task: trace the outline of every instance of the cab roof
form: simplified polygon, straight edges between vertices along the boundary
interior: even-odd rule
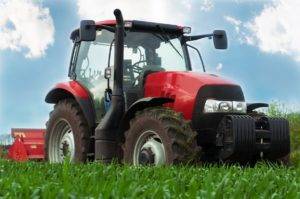
[[[160,23],[150,22],[146,21],[132,20],[125,20],[124,23],[124,27],[131,30],[136,31],[163,32],[168,34],[177,35],[181,35],[185,33],[190,33],[191,30],[190,27],[185,27],[176,25]],[[99,21],[95,23],[99,28],[102,26],[115,26],[116,24],[116,20],[106,20],[102,21]],[[78,34],[79,36],[79,29],[76,29],[71,33],[70,38],[73,40]],[[186,28],[188,28],[188,32],[186,32]]]
[[[133,20],[125,20],[124,23],[125,28],[129,28],[134,30],[145,31],[163,31],[167,33],[179,34],[183,34],[183,27],[181,26],[169,24],[159,23],[145,21]],[[103,25],[108,26],[115,26],[116,24],[116,20],[103,20],[105,21],[100,21],[96,22],[96,25],[99,26]]]

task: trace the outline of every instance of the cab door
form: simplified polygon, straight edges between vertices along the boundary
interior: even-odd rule
[[[112,83],[109,84],[111,88],[108,88],[108,83],[113,77],[109,80],[105,79],[104,74],[105,70],[108,66],[113,67],[114,60],[113,59],[113,52],[111,52],[110,64],[108,63],[109,57],[109,53],[111,44],[114,38],[114,33],[110,32],[106,30],[98,30],[96,34],[96,40],[89,42],[82,41],[80,44],[76,62],[76,66],[75,70],[76,76],[76,80],[84,86],[90,93],[92,97],[96,114],[96,123],[100,122],[102,117],[104,116],[109,106],[105,103],[109,103],[109,95],[106,94],[107,89],[112,89]]]

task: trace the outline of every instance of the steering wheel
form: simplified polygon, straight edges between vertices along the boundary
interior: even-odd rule
[[[138,65],[142,63],[146,63],[148,61],[144,60],[140,60],[142,61],[139,61],[133,64],[132,66],[133,70],[136,70],[134,72],[141,74],[139,73],[144,69],[142,67],[138,66]]]
[[[148,62],[145,60],[140,60],[142,61],[137,61],[137,62],[131,65],[132,71],[137,74],[136,78],[135,76],[133,80],[132,86],[135,86],[136,81],[140,78],[141,75],[144,70],[144,68],[140,67],[139,64]]]

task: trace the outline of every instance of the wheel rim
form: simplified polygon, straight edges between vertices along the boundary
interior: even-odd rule
[[[134,148],[133,161],[134,165],[156,165],[154,166],[162,165],[166,164],[166,158],[164,146],[160,137],[155,131],[150,130],[143,132],[139,137]]]
[[[48,155],[49,161],[53,163],[62,162],[67,159],[69,159],[69,161],[73,161],[75,152],[75,148],[74,135],[70,125],[66,120],[62,119],[60,119],[56,124],[53,129],[51,133],[49,142],[48,151]]]

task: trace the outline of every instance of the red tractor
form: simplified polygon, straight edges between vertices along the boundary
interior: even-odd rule
[[[98,160],[104,162],[110,162],[114,160],[135,165],[164,165],[202,161],[223,162],[255,162],[260,159],[278,161],[290,153],[289,123],[285,119],[277,118],[271,118],[261,114],[257,114],[254,110],[269,105],[262,103],[246,104],[242,90],[240,86],[215,75],[206,73],[203,65],[204,73],[192,72],[191,59],[188,50],[196,50],[202,62],[202,58],[199,51],[188,43],[204,38],[212,38],[216,49],[227,49],[227,39],[225,31],[217,30],[211,34],[190,36],[191,28],[174,25],[141,21],[124,21],[120,10],[114,10],[115,20],[96,22],[89,20],[81,21],[80,28],[73,31],[71,37],[74,44],[69,69],[69,76],[72,81],[57,84],[46,96],[46,102],[55,104],[54,108],[47,123],[46,138],[46,158],[51,162],[61,162],[68,158],[76,162],[84,162],[88,160]]]

